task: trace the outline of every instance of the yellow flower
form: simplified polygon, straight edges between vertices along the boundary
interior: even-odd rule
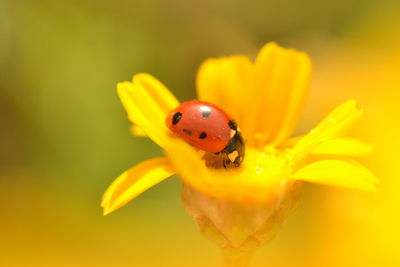
[[[246,155],[240,168],[222,169],[208,169],[202,159],[203,154],[173,135],[165,126],[165,118],[168,112],[177,107],[179,103],[163,84],[148,74],[136,74],[131,82],[118,83],[118,93],[133,125],[133,133],[148,136],[165,151],[166,156],[145,161],[125,172],[112,183],[103,196],[102,205],[105,215],[121,207],[149,188],[178,172],[184,183],[183,199],[188,211],[199,224],[204,234],[226,247],[237,247],[257,245],[267,239],[266,234],[283,220],[287,212],[297,203],[300,181],[310,182],[373,191],[377,183],[377,178],[363,166],[348,157],[368,154],[372,150],[371,145],[346,136],[362,116],[363,111],[356,107],[356,102],[352,100],[341,105],[333,111],[318,125],[306,135],[289,139],[299,120],[305,104],[311,75],[311,62],[306,54],[292,50],[282,48],[274,43],[268,43],[261,50],[253,63],[247,56],[235,56],[206,60],[200,67],[197,78],[198,98],[215,104],[231,114],[240,127],[246,144]]]

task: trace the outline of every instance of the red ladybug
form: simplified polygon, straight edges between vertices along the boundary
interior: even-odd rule
[[[238,167],[243,160],[244,154],[244,143],[239,129],[235,121],[226,113],[221,109],[213,104],[202,101],[192,100],[183,103],[167,115],[166,122],[167,127],[178,136],[188,143],[201,150],[212,153],[205,154],[204,158],[208,166],[219,168],[220,167]]]

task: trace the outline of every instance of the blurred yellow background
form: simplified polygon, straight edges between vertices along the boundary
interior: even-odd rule
[[[149,72],[161,80],[183,101],[195,98],[194,79],[197,67],[205,58],[241,53],[252,55],[266,42],[271,41],[309,53],[314,63],[313,85],[308,105],[297,133],[301,134],[312,127],[334,107],[345,100],[355,98],[365,110],[365,117],[355,135],[376,145],[376,154],[361,160],[383,181],[375,194],[306,184],[301,204],[284,225],[275,240],[258,251],[252,266],[400,266],[399,246],[400,234],[400,165],[398,153],[400,149],[399,103],[400,91],[400,5],[393,1],[344,1],[289,0],[283,1],[186,1],[182,0],[118,1],[101,1],[0,0],[0,144],[0,266],[220,266],[219,250],[201,236],[195,224],[185,212],[180,200],[181,182],[177,176],[151,189],[124,208],[104,218],[99,205],[102,193],[117,175],[136,163],[161,154],[161,150],[147,139],[132,137],[129,133],[129,123],[115,92],[116,82],[130,79],[136,72]]]

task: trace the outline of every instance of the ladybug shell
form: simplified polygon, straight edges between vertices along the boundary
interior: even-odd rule
[[[196,100],[192,100],[183,103],[178,107],[169,113],[166,119],[166,124],[169,129],[185,141],[199,149],[209,152],[221,152],[228,144],[231,139],[231,129],[228,122],[233,119],[222,110],[213,104]]]

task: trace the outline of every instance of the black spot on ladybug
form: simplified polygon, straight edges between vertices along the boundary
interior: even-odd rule
[[[187,129],[183,129],[183,132],[189,135],[192,135],[192,131]]]
[[[216,152],[213,154],[218,155],[220,154],[220,152]]]
[[[200,139],[205,139],[207,136],[208,135],[204,132],[202,132],[199,136]]]
[[[234,130],[236,131],[237,129],[237,125],[235,121],[231,120],[229,122],[229,127]]]
[[[202,112],[202,117],[206,118],[210,116],[211,114],[211,110],[207,110]]]
[[[178,112],[174,114],[172,120],[172,124],[175,125],[180,121],[182,117],[182,113],[180,112]]]

